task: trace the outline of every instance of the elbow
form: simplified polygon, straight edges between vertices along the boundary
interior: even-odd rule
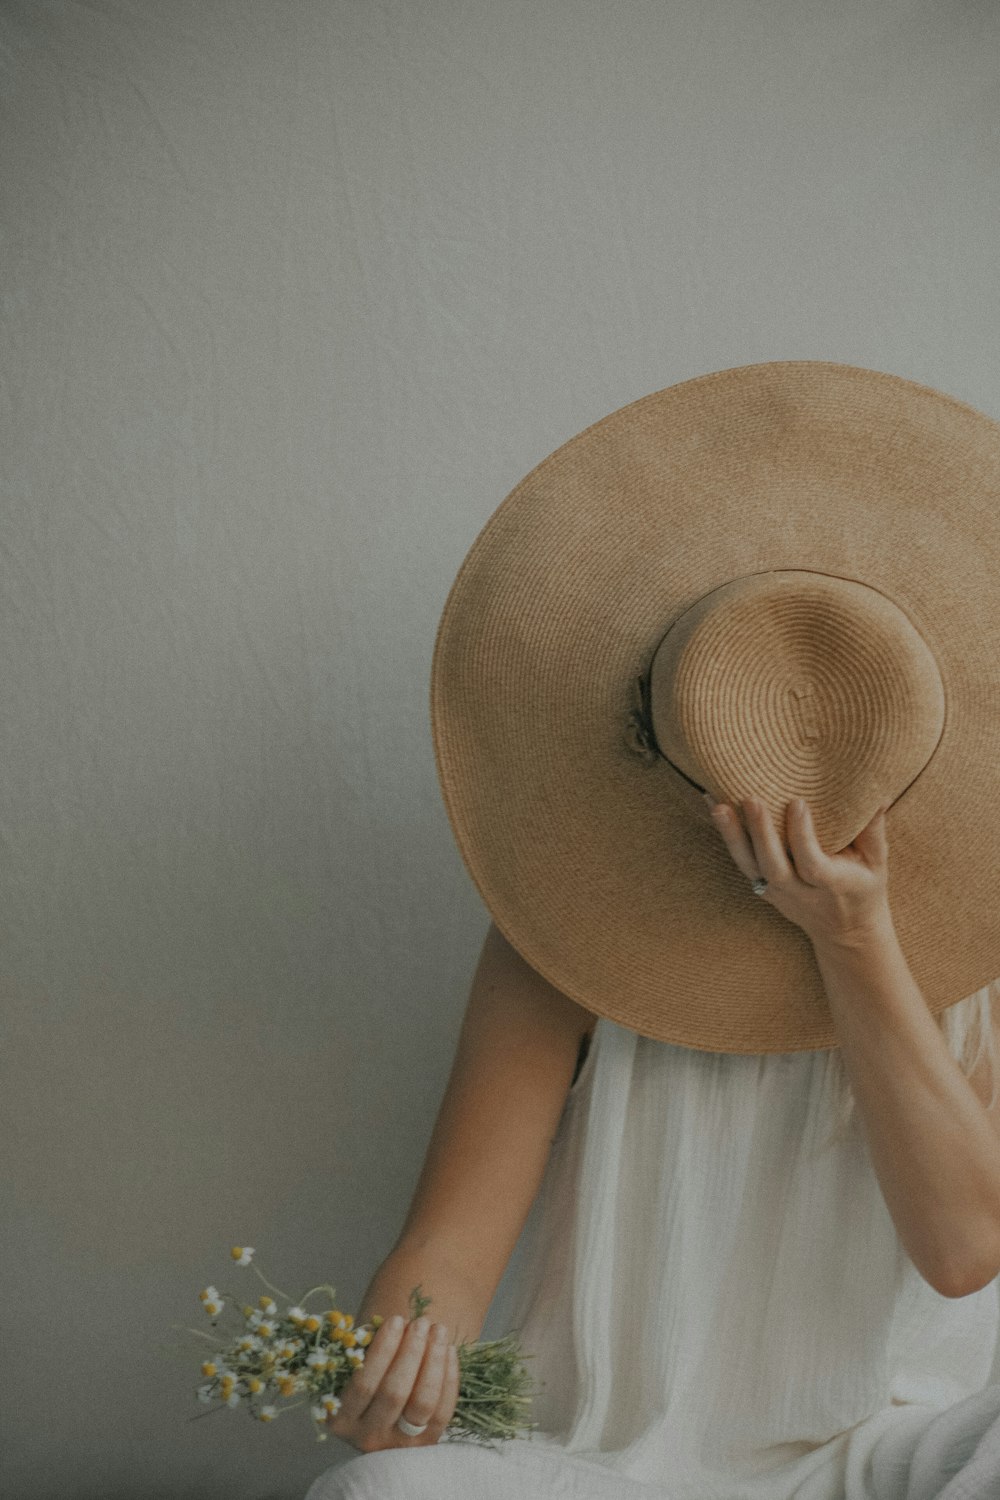
[[[945,1297],[954,1299],[966,1297],[980,1290],[995,1278],[991,1275],[986,1277],[939,1277],[929,1282],[936,1292]]]
[[[1000,1275],[1000,1225],[994,1225],[992,1212],[980,1216],[974,1228],[970,1225],[961,1246],[954,1242],[949,1247],[950,1254],[942,1257],[942,1263],[932,1267],[934,1275],[927,1270],[921,1271],[927,1281],[940,1295],[950,1298],[962,1298],[984,1289]]]
[[[970,1268],[968,1265],[960,1268],[951,1267],[946,1271],[927,1279],[932,1286],[940,1295],[950,1298],[963,1298],[981,1290],[995,1280],[1000,1273],[1000,1251],[998,1254]]]

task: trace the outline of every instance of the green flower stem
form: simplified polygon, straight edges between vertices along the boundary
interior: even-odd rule
[[[291,1300],[287,1294],[273,1286],[264,1276],[257,1266],[255,1262],[251,1260],[249,1265],[268,1288],[278,1296],[287,1301]]]

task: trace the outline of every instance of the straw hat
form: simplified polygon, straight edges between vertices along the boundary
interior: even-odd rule
[[[712,825],[702,789],[730,803],[758,795],[781,830],[790,799],[806,798],[821,847],[842,850],[888,800],[889,904],[907,963],[935,1015],[1000,975],[1000,424],[947,394],[889,373],[822,361],[778,361],[725,369],[657,391],[606,416],[560,446],[520,481],[479,532],[450,588],[432,654],[430,708],[436,765],[448,817],[466,868],[499,929],[537,972],[586,1009],[659,1041],[737,1054],[835,1047],[838,1041],[809,937],[753,892]]]

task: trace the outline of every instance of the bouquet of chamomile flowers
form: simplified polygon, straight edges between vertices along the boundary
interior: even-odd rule
[[[198,1295],[214,1331],[228,1303],[235,1317],[234,1326],[210,1334],[202,1329],[186,1329],[214,1346],[200,1366],[204,1382],[196,1391],[199,1402],[222,1404],[212,1409],[243,1408],[254,1420],[272,1421],[293,1407],[308,1402],[318,1441],[327,1440],[327,1420],[340,1409],[342,1389],[355,1369],[363,1364],[367,1347],[384,1318],[375,1315],[370,1323],[355,1328],[353,1317],[337,1308],[335,1290],[326,1284],[313,1288],[282,1312],[272,1296],[261,1296],[256,1306],[239,1304],[236,1298],[209,1285]],[[526,1370],[514,1334],[501,1339],[458,1346],[460,1381],[456,1411],[441,1440],[464,1440],[495,1446],[493,1439],[507,1440],[539,1425],[519,1420],[531,1400],[532,1379]],[[237,1266],[250,1267],[274,1295],[291,1305],[289,1296],[270,1284],[252,1261],[253,1247],[233,1247],[230,1256]],[[412,1318],[418,1318],[433,1299],[422,1296],[419,1286],[411,1291]],[[328,1295],[329,1306],[318,1312],[307,1311],[306,1302],[320,1292]]]

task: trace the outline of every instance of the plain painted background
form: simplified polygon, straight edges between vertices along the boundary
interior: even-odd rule
[[[265,1274],[294,1296],[328,1278],[351,1309],[398,1232],[427,1146],[488,917],[459,859],[436,783],[427,700],[433,636],[450,584],[476,534],[519,478],[571,435],[631,400],[710,370],[767,359],[818,358],[870,366],[934,385],[1000,418],[997,210],[1000,197],[1000,13],[990,0],[351,0],[7,0],[0,11],[2,166],[2,921],[3,1455],[6,1491],[20,1499],[299,1498],[319,1470],[356,1454],[335,1440],[316,1445],[305,1410],[265,1428],[226,1410],[192,1424],[199,1346],[169,1326],[204,1321],[196,1292],[210,1282],[252,1301],[264,1288],[250,1271],[229,1270],[228,1246],[249,1241]],[[503,1333],[504,1280],[485,1335]]]

